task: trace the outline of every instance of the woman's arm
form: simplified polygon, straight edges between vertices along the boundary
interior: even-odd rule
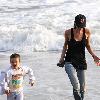
[[[100,58],[97,57],[94,53],[90,45],[90,36],[91,34],[89,30],[86,31],[87,36],[87,40],[86,47],[88,51],[92,56],[95,62],[99,62]]]
[[[67,50],[67,46],[68,42],[67,44],[68,38],[68,30],[66,30],[64,36],[65,39],[62,51],[60,60],[58,61],[60,62],[64,62],[65,55]]]

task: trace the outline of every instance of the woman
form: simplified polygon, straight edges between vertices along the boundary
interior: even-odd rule
[[[65,31],[65,41],[62,52],[60,60],[58,65],[61,66],[62,63],[65,62],[65,70],[68,75],[68,76],[73,87],[73,93],[75,100],[83,100],[84,96],[85,88],[85,72],[87,68],[87,65],[85,57],[85,47],[86,47],[88,51],[92,56],[95,62],[98,63],[100,59],[100,58],[97,57],[93,52],[90,45],[90,34],[91,34],[89,30],[86,27],[85,29],[86,25],[86,17],[84,15],[80,14],[75,17],[74,26],[74,28],[69,29]],[[78,82],[79,80],[80,88],[79,90]],[[77,75],[77,76],[75,75],[76,73]]]

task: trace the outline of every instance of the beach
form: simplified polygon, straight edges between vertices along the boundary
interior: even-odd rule
[[[31,0],[1,0],[0,3],[0,70],[5,70],[10,67],[9,60],[9,56],[13,53],[19,53],[21,56],[21,60],[23,65],[26,65],[32,68],[34,72],[34,74],[36,78],[36,83],[32,88],[28,83],[28,75],[25,79],[23,84],[24,88],[24,100],[74,100],[73,98],[72,91],[72,87],[69,80],[64,68],[58,68],[57,64],[59,60],[61,52],[64,42],[64,36],[65,30],[73,27],[74,25],[75,16],[79,14],[81,14],[85,15],[87,20],[86,27],[90,29],[91,35],[90,44],[93,49],[99,51],[93,51],[98,55],[96,56],[100,57],[100,16],[100,1],[98,0],[91,0],[93,1],[85,0]],[[92,58],[89,53],[86,52],[86,57],[88,66],[88,70],[86,72],[86,88],[87,90],[85,95],[86,95],[84,100],[100,100],[100,90],[99,92],[100,86],[100,67],[96,66]],[[0,100],[6,100],[6,95],[2,95],[4,96],[0,96]]]
[[[34,72],[34,74],[36,78],[36,83],[32,88],[28,83],[28,77],[25,78],[24,83],[24,100],[74,100],[73,98],[72,91],[72,87],[66,73],[64,68],[60,68],[57,66],[56,65],[59,60],[61,52],[53,51],[49,52],[34,52],[30,54],[21,54],[21,60],[24,66],[25,65],[26,65],[32,68]],[[92,58],[89,53],[86,53],[86,57],[88,65],[88,69],[86,72],[86,88],[87,90],[85,96],[85,100],[99,100],[100,98],[100,90],[99,92],[100,86],[100,67],[96,66],[94,63]],[[8,68],[10,66],[9,63],[9,57],[10,53],[1,53],[0,56],[0,70],[4,70]],[[6,100],[6,96],[4,95],[2,96],[0,96],[0,100]],[[99,51],[93,51],[99,56],[100,56]]]

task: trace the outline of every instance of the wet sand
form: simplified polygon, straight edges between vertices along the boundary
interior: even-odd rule
[[[31,67],[34,71],[34,72],[36,79],[36,83],[32,88],[28,83],[28,77],[25,78],[24,83],[24,99],[27,100],[74,100],[73,98],[72,91],[72,87],[66,73],[65,72],[64,68],[60,68],[56,66],[56,64],[59,60],[60,54],[59,52],[35,52],[31,54],[21,54],[22,63],[26,65]],[[100,90],[99,92],[100,86],[100,67],[97,67],[94,63],[92,57],[87,52],[86,56],[88,65],[88,69],[86,73],[86,83],[87,89],[86,93],[85,100],[99,100],[100,98]],[[4,70],[8,68],[6,67],[9,67],[9,57],[10,53],[0,53],[0,70]],[[6,100],[6,96],[4,95],[2,96],[0,96],[0,100]],[[100,55],[99,51],[95,51],[98,56],[100,57]]]

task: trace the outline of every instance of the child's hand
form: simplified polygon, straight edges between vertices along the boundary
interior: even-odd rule
[[[33,84],[35,83],[31,83],[31,86],[35,85]]]
[[[10,94],[10,90],[5,90],[5,92],[8,96]]]
[[[36,81],[33,81],[28,83],[32,85],[30,86],[33,86],[35,82]]]

